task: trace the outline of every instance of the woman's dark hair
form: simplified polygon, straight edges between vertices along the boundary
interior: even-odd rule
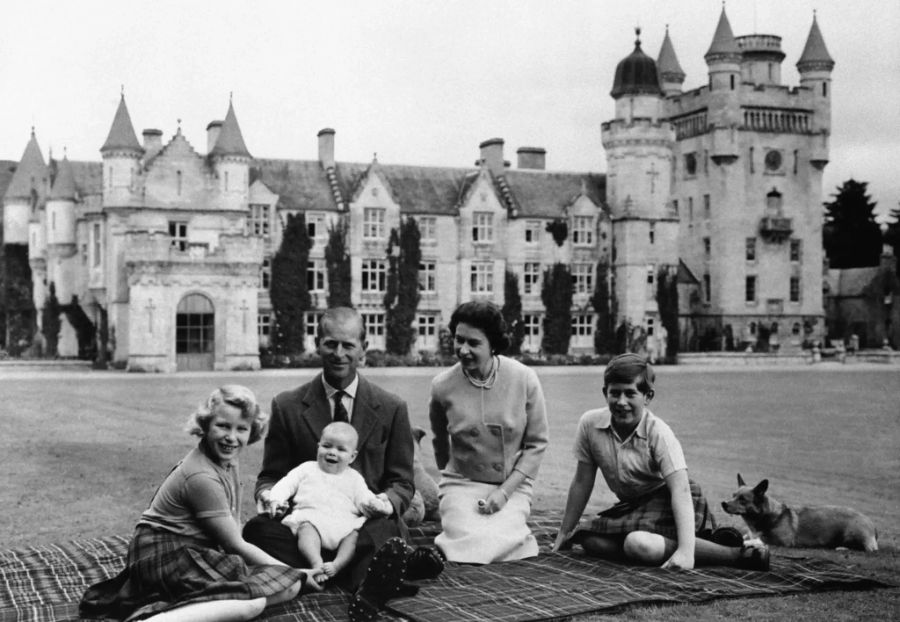
[[[510,345],[506,323],[499,308],[492,303],[484,301],[471,301],[459,305],[453,313],[450,320],[449,329],[455,335],[457,325],[462,322],[482,331],[487,337],[492,353],[497,354],[504,352]]]

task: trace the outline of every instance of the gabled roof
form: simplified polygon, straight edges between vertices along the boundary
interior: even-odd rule
[[[103,153],[116,150],[121,151],[133,151],[137,153],[143,153],[143,149],[137,139],[129,113],[122,94],[108,137],[100,150]]]
[[[255,159],[251,165],[251,180],[260,180],[274,193],[279,195],[279,204],[283,209],[293,210],[337,211],[337,206],[327,179],[318,161],[308,160]]]
[[[49,198],[57,200],[65,200],[74,201],[77,195],[73,169],[66,156],[59,163],[57,172],[52,187]]]
[[[36,192],[38,196],[42,196],[45,191],[44,181],[48,175],[48,171],[33,129],[26,147],[3,197],[9,199],[27,199],[33,196],[32,190]]]
[[[818,26],[816,17],[814,16],[813,22],[803,51],[797,64],[798,70],[803,71],[806,69],[814,69],[818,66],[822,66],[829,70],[833,69],[835,63],[828,51],[825,44],[824,39]]]
[[[252,157],[246,147],[234,110],[233,103],[229,101],[229,106],[226,116],[215,144],[209,155],[214,157],[229,156]]]
[[[685,264],[683,260],[679,259],[677,275],[677,282],[682,284],[695,285],[699,285],[700,281],[696,277],[689,267]]]
[[[657,69],[662,79],[677,82],[683,82],[685,78],[685,74],[680,65],[669,35],[668,26],[666,28],[665,36],[657,60]]]
[[[604,205],[606,194],[606,177],[602,174],[509,170],[503,174],[519,207],[518,217],[535,217],[554,218],[562,215],[564,210],[583,194],[599,207]]]
[[[735,40],[730,24],[723,6],[719,21],[710,47],[704,57],[709,63],[714,57],[727,56],[733,56],[736,60],[740,60],[741,54],[740,49]]]

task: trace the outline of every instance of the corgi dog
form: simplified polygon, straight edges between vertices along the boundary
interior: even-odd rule
[[[871,519],[860,512],[848,507],[827,505],[791,507],[767,495],[769,481],[765,478],[755,486],[747,486],[741,476],[737,474],[738,488],[731,500],[722,502],[722,508],[726,513],[741,516],[749,528],[766,544],[789,547],[820,548],[834,548],[843,547],[871,552],[878,550],[876,529]]]

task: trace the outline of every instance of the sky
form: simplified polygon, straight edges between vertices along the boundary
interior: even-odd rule
[[[99,1],[32,0],[5,5],[0,29],[0,159],[19,160],[33,127],[44,156],[97,161],[122,91],[138,135],[146,128],[161,129],[167,142],[180,126],[199,153],[206,153],[206,124],[224,117],[231,97],[249,151],[257,158],[317,159],[317,132],[325,126],[336,129],[335,154],[338,161],[420,165],[472,167],[482,140],[503,137],[506,158],[514,163],[519,146],[545,147],[548,170],[606,172],[599,125],[615,116],[610,95],[616,64],[634,49],[635,26],[640,26],[643,51],[656,59],[667,25],[678,58],[686,74],[685,91],[707,83],[705,55],[723,7],[721,0],[333,0]],[[798,86],[797,64],[815,13],[826,44],[834,60],[831,159],[825,171],[823,193],[828,199],[847,178],[865,182],[881,216],[900,204],[900,1],[888,0],[729,0],[724,6],[735,36],[758,33],[782,36],[782,84]]]

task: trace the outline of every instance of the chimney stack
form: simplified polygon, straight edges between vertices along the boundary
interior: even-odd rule
[[[149,128],[143,130],[142,135],[143,135],[144,159],[146,160],[151,158],[162,149],[162,131],[158,129],[153,129]]]
[[[207,127],[207,154],[212,153],[221,131],[224,122],[221,120],[214,120],[209,123]]]
[[[546,160],[546,149],[538,147],[520,147],[517,151],[519,169],[545,170]]]
[[[324,128],[318,132],[318,147],[319,161],[323,169],[333,168],[335,165],[334,148],[335,138],[335,130],[331,128]]]
[[[504,160],[503,153],[504,140],[501,138],[494,138],[483,141],[480,145],[481,162],[496,176],[504,174],[506,164]]]

